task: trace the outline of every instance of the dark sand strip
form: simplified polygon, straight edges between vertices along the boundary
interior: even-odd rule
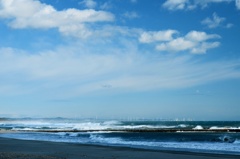
[[[129,148],[117,147],[99,146],[89,145],[76,144],[66,143],[61,143],[38,141],[33,141],[10,139],[4,138],[0,138],[0,159],[240,159],[240,155],[222,155],[218,154],[198,153],[189,152],[173,151],[155,151],[140,149]]]

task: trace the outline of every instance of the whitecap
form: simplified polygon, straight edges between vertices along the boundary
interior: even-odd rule
[[[194,129],[193,127],[193,130],[203,130],[204,129],[201,125],[197,125]]]

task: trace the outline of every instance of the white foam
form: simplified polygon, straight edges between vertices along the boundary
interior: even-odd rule
[[[231,127],[228,129],[240,129],[240,127]]]
[[[114,126],[122,124],[120,121],[113,120],[109,121],[107,121],[103,122],[103,126],[104,125]]]
[[[204,129],[201,125],[197,125],[194,129],[193,127],[193,130],[203,130]]]
[[[11,130],[18,131],[33,131],[37,129],[29,128],[14,128]]]
[[[213,126],[208,129],[213,130],[222,130],[229,129],[229,127],[221,127]]]
[[[109,138],[105,138],[100,135],[96,135],[92,134],[90,136],[91,142],[97,143],[95,142],[100,143],[102,143],[107,144],[105,143],[112,144],[123,144],[124,142],[121,138],[113,137]]]
[[[183,128],[189,127],[187,126],[189,125],[181,124],[179,125],[178,126],[178,127]]]
[[[57,132],[59,133],[54,133],[61,136],[66,136],[68,134],[65,132]]]
[[[132,129],[161,129],[182,128],[187,127],[187,125],[183,124],[173,126],[159,125],[123,125],[123,123],[119,121],[114,120],[104,121],[90,121],[84,120],[86,121],[76,120],[27,120],[20,120],[16,121],[7,121],[8,127],[12,127],[16,130],[25,130],[23,131],[29,130],[27,131],[43,129],[46,130],[85,130],[83,131],[92,130],[109,130],[113,129],[117,130]]]
[[[25,120],[20,120],[18,121],[6,121],[6,123],[2,123],[1,127],[2,126],[6,126],[11,128],[11,127],[15,130],[30,130],[28,131],[34,130],[45,129],[45,130],[49,129],[56,130],[103,130],[105,129],[118,128],[122,126],[116,126],[121,124],[121,123],[117,121],[107,121],[103,122],[89,121],[53,121],[55,120],[51,121],[45,122],[47,121],[43,121],[33,120],[35,121],[29,120],[31,121]]]
[[[238,139],[234,141],[234,144],[240,144],[240,139],[239,141]]]
[[[236,129],[240,129],[240,127],[221,127],[213,126],[208,129],[213,130],[222,130],[231,129],[235,130]]]

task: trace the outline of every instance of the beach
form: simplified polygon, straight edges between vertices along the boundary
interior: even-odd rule
[[[133,121],[101,120],[62,119],[12,119],[2,119],[0,126],[0,159],[79,159],[83,158],[90,159],[173,159],[193,159],[240,158],[240,139],[239,128],[240,122],[229,122],[221,121],[217,122],[207,121],[186,121],[182,122],[170,121]]]
[[[206,153],[199,153],[179,151],[172,151],[150,150],[131,148],[122,147],[89,145],[69,143],[53,142],[40,141],[22,140],[13,139],[5,138],[0,138],[0,159],[61,159],[177,159],[217,159],[215,158],[222,159],[239,159],[240,157],[239,155],[216,154]]]

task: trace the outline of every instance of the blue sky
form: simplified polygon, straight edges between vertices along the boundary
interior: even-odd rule
[[[240,5],[239,0],[142,0],[22,0],[0,0],[0,116],[19,117],[23,116],[38,117],[90,117],[125,118],[129,117],[138,118],[189,118],[197,120],[239,120],[240,106]]]

